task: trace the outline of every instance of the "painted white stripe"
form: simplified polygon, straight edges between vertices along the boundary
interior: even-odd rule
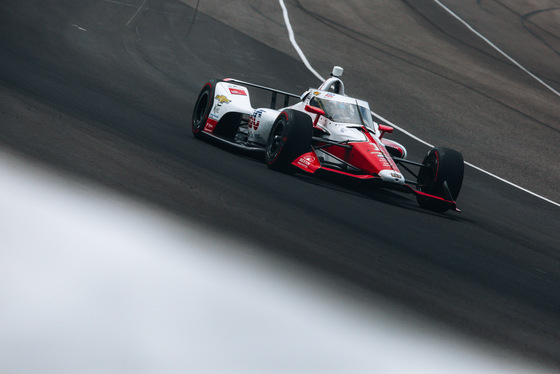
[[[511,62],[523,71],[529,75],[552,92],[558,96],[560,96],[560,92],[559,92],[546,83],[515,60],[499,48],[489,40],[471,26],[465,21],[452,11],[444,5],[438,0],[433,1],[446,11],[460,22],[471,31]]]
[[[308,61],[306,57],[300,48],[295,39],[294,33],[289,19],[287,9],[285,5],[283,0],[279,0],[280,5],[282,9],[284,19],[289,36],[289,39],[296,51],[305,65],[319,80],[324,81],[325,79],[317,72],[313,68]]]
[[[81,31],[87,31],[86,29],[79,26],[75,24],[71,25]]]
[[[465,162],[465,164],[494,178],[534,196],[543,200],[547,202],[560,207],[560,204],[543,196],[537,194],[529,190],[515,184],[505,179],[487,171],[469,162]],[[426,145],[433,148],[433,145],[419,138],[411,133],[396,125],[374,112],[371,112],[376,116],[387,124],[402,132],[406,135],[421,143]]]
[[[430,147],[433,147],[433,145],[427,142],[416,136],[404,129],[388,120],[376,113],[372,111],[373,114],[387,124],[400,131],[406,135],[417,141]]]
[[[468,162],[465,162],[465,164],[494,178],[523,191],[527,193],[559,207],[560,207],[560,203],[558,203],[552,200],[531,191],[515,184],[507,180],[489,172],[475,165]]]
[[[280,5],[282,8],[287,29],[290,36],[290,40],[292,44],[301,58],[305,65],[319,80],[324,81],[324,78],[319,75],[311,66],[295,40],[295,37],[289,19],[287,9],[283,0],[279,0]],[[560,203],[558,203],[524,188],[468,162],[465,162],[465,164],[496,179],[534,196],[552,204],[560,207]],[[473,29],[437,0],[433,0],[443,7],[462,22],[470,29],[486,41],[518,66],[531,75],[550,89],[555,93],[560,96],[560,94],[540,80],[496,47],[485,38]],[[391,126],[417,141],[430,147],[433,147],[433,145],[414,135],[374,112],[372,113],[387,124]]]

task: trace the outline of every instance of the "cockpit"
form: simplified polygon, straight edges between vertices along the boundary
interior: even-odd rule
[[[342,123],[364,125],[370,129],[374,128],[371,115],[369,108],[357,104],[359,103],[346,100],[344,101],[332,100],[323,97],[313,96],[309,102],[309,105],[322,109],[325,113],[325,117],[332,121]]]

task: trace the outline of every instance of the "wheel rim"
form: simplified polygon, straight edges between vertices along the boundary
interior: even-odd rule
[[[430,157],[425,161],[425,165],[421,171],[418,178],[418,189],[425,192],[429,191],[434,186],[435,182],[436,170],[435,172],[436,166],[436,161],[434,157]]]
[[[206,117],[206,112],[209,101],[209,95],[207,91],[204,91],[201,95],[196,106],[195,111],[193,115],[193,123],[195,131],[199,131],[203,125]]]
[[[267,151],[269,160],[273,160],[277,156],[281,148],[283,137],[284,122],[281,119],[277,124],[273,131],[271,135],[271,141]]]

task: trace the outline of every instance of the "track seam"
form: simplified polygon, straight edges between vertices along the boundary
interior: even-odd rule
[[[133,15],[128,21],[126,24],[127,28],[129,25],[133,20],[139,13],[145,5],[147,1],[148,0],[144,0],[143,2],[137,10]]]
[[[523,66],[514,59],[507,54],[476,30],[473,27],[444,5],[438,0],[433,0],[433,1],[452,16],[455,18],[471,31],[494,49],[519,68],[544,86],[556,95],[560,97],[560,92],[557,91]]]

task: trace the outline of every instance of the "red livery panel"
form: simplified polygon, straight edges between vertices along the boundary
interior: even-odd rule
[[[217,121],[209,118],[206,123],[205,127],[204,127],[203,131],[208,133],[212,133],[216,127]]]
[[[309,152],[304,154],[296,159],[292,164],[298,167],[303,170],[313,173],[317,170],[321,168],[321,166],[314,152]]]
[[[247,94],[244,90],[240,89],[233,88],[229,88],[230,93],[236,95],[241,95],[246,96]]]

